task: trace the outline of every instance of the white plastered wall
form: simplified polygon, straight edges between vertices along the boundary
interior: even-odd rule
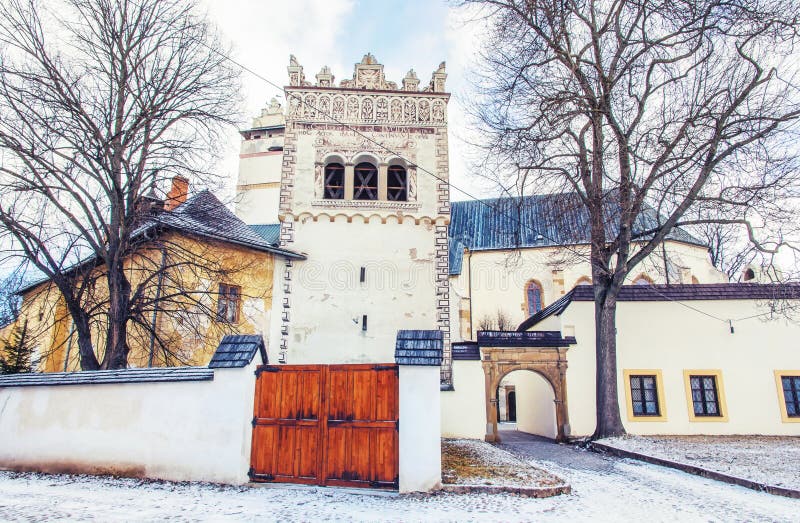
[[[349,224],[344,217],[335,221],[295,222],[297,241],[291,248],[311,253],[308,260],[294,263],[291,293],[281,295],[291,301],[291,326],[287,362],[291,364],[393,362],[397,331],[401,329],[435,329],[436,323],[434,236],[429,225],[417,225],[410,218],[401,224],[376,220],[365,223],[357,216]],[[360,281],[361,266],[365,268],[365,282]],[[367,330],[362,329],[363,315],[367,315]],[[279,311],[283,303],[282,299],[274,304]],[[269,356],[277,362],[277,352]]]
[[[800,423],[783,422],[780,410],[781,401],[774,376],[774,370],[797,370],[800,366],[800,326],[783,319],[767,321],[762,317],[734,322],[734,334],[728,325],[674,302],[619,302],[617,315],[618,379],[621,415],[627,431],[636,434],[733,434],[800,435]],[[595,372],[593,302],[573,302],[560,318],[563,326],[574,326],[577,344],[567,351],[568,366],[567,375],[569,415],[572,437],[591,435],[595,427]],[[662,406],[666,409],[666,421],[632,421],[628,419],[623,375],[625,370],[660,370],[663,380]],[[720,370],[726,403],[727,421],[691,421],[683,370]],[[765,312],[764,304],[753,300],[730,300],[726,301],[690,301],[688,305],[723,319],[744,318]]]
[[[255,378],[252,367],[215,370],[213,381],[202,381],[21,387],[0,388],[0,468],[54,472],[102,473],[180,481],[202,481],[241,484],[248,482]]]
[[[473,339],[481,319],[485,317],[495,318],[499,310],[509,315],[513,328],[529,317],[526,306],[525,287],[530,280],[536,280],[542,285],[544,294],[544,306],[551,304],[573,288],[581,278],[592,276],[587,257],[576,256],[572,251],[583,247],[559,248],[544,247],[515,250],[477,251],[464,254],[461,275],[451,277],[451,285],[459,296],[469,297],[471,291],[473,333],[466,339]],[[665,243],[668,258],[675,272],[670,279],[671,283],[692,283],[692,276],[700,283],[722,283],[727,281],[725,276],[714,268],[709,259],[707,249],[674,241]],[[641,274],[645,274],[656,283],[665,283],[663,259],[661,253],[655,253],[639,265],[629,278],[628,283]],[[462,339],[458,306],[458,301],[451,299],[451,331],[454,342]],[[472,274],[470,282],[470,267]]]
[[[399,373],[399,409],[400,413],[399,446],[399,492],[425,492],[439,488],[441,484],[441,433],[439,393],[440,371],[439,366],[409,366],[401,365]]]
[[[460,438],[483,439],[486,433],[485,388],[485,375],[480,361],[466,360],[455,360],[453,364],[453,391],[441,391],[441,418],[442,436],[449,438]]]

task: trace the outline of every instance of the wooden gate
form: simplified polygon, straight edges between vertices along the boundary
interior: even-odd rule
[[[361,364],[357,365],[300,365],[260,366],[257,370],[250,477],[254,481],[266,481],[396,489],[398,485],[398,427],[399,423],[398,366]]]

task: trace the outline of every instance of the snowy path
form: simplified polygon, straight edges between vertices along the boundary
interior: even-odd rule
[[[662,521],[796,521],[800,510],[800,501],[777,497],[646,464],[605,457],[523,437],[507,437],[504,446],[521,456],[533,455],[572,484],[574,494],[541,500],[504,495],[373,496],[322,488],[241,488],[194,484],[155,483],[87,477],[0,473],[0,521],[66,520],[129,521],[308,521],[323,520],[346,521],[609,521],[631,520],[653,522]]]

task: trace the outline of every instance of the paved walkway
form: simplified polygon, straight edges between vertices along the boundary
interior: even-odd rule
[[[0,521],[301,521],[496,521],[500,522],[555,521],[644,521],[648,523],[686,521],[796,521],[800,512],[800,501],[777,497],[651,465],[603,456],[518,433],[504,433],[503,447],[524,458],[533,458],[572,483],[573,494],[544,499],[523,498],[511,495],[451,494],[400,496],[374,496],[330,488],[249,488],[190,483],[144,482],[136,480],[78,476],[54,476],[0,472]]]
[[[500,431],[501,447],[524,459],[532,459],[543,463],[548,469],[566,479],[573,486],[573,494],[582,505],[585,500],[606,500],[596,506],[611,504],[613,512],[596,512],[600,519],[664,521],[676,520],[735,521],[796,521],[800,512],[800,501],[774,496],[652,465],[603,455],[571,445],[556,444],[550,440],[515,431]],[[586,508],[593,512],[594,504],[590,502]]]

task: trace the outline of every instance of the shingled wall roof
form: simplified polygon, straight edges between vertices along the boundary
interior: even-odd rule
[[[627,285],[622,287],[618,298],[618,302],[704,301],[737,300],[771,300],[800,299],[800,284],[720,283],[722,284],[684,284],[662,285]],[[561,298],[525,320],[518,326],[517,331],[526,331],[550,316],[562,314],[573,301],[594,301],[593,285],[581,285],[574,288]]]

